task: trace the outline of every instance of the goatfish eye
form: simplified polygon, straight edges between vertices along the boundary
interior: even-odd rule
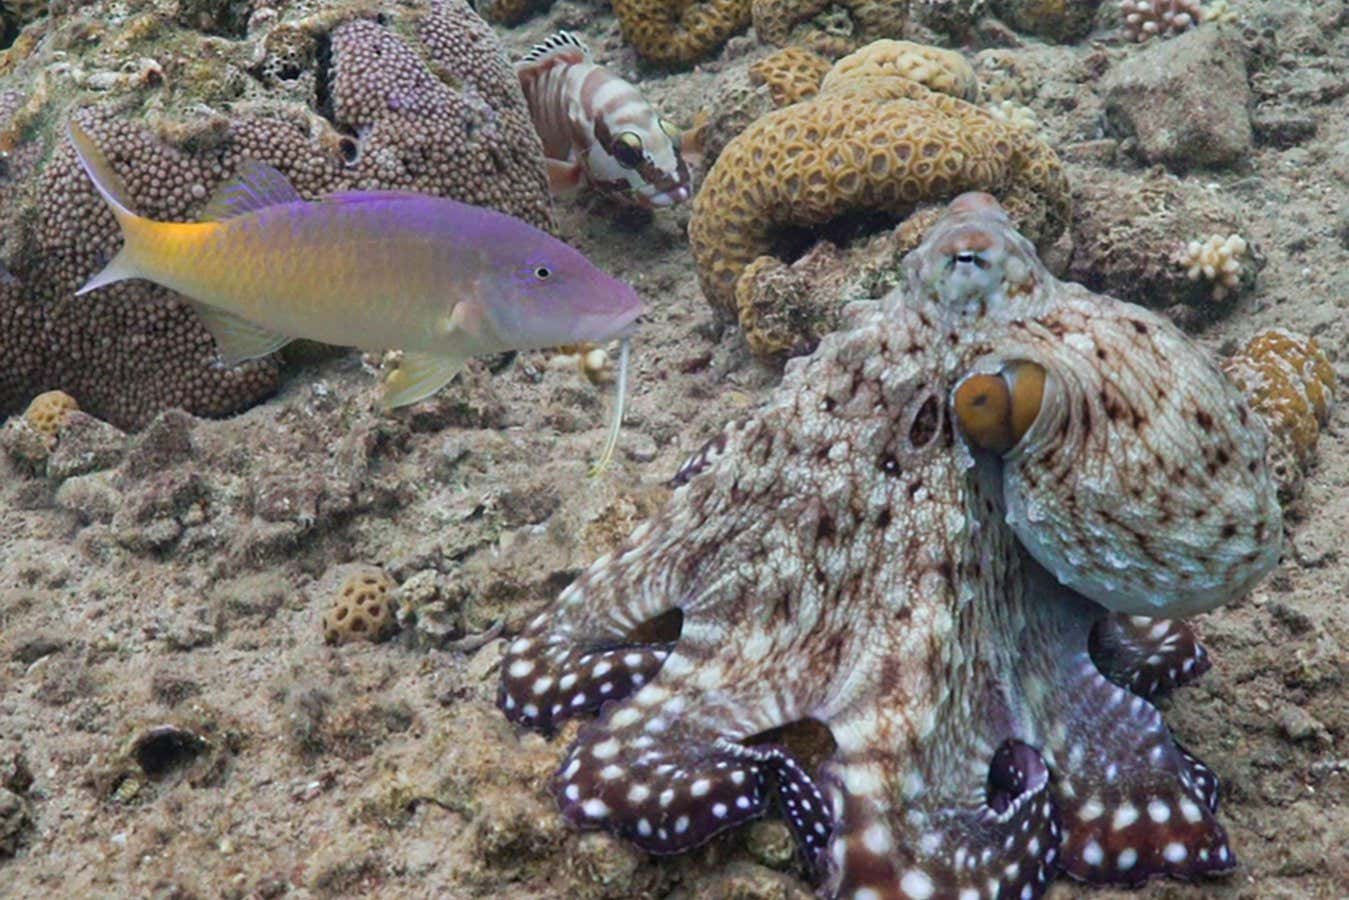
[[[547,265],[538,265],[533,270],[534,277],[539,281],[546,281],[552,276],[552,271]]]
[[[640,165],[643,160],[643,146],[641,138],[636,132],[622,132],[617,138],[612,148],[612,154],[619,164],[626,168],[635,168]]]

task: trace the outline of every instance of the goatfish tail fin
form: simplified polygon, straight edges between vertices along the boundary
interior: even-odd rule
[[[141,277],[142,269],[139,259],[147,240],[157,223],[134,212],[124,181],[112,168],[106,157],[79,123],[72,118],[68,124],[68,134],[82,166],[100,195],[110,208],[122,230],[124,241],[123,247],[104,268],[79,289],[76,294],[84,294],[105,285],[126,279]]]

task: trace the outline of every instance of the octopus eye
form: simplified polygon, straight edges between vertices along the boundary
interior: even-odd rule
[[[976,448],[1000,455],[1015,447],[1031,428],[1039,414],[1043,400],[1046,375],[1044,368],[1033,362],[1019,361],[1007,364],[998,374],[976,374],[968,376],[957,385],[952,398],[954,417],[967,443]]]
[[[618,136],[612,147],[612,154],[619,164],[626,168],[636,168],[643,160],[643,145],[640,136],[634,132],[624,132]]]
[[[982,270],[988,268],[988,261],[973,251],[961,251],[955,254],[954,258],[955,264],[963,264],[967,265],[972,264]]]

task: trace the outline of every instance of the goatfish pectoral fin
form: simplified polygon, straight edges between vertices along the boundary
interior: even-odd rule
[[[192,302],[192,307],[215,340],[221,360],[225,366],[231,367],[245,361],[273,353],[291,341],[290,337],[274,332],[240,317],[200,303]]]
[[[385,379],[382,401],[387,410],[408,405],[429,397],[446,384],[465,367],[467,360],[461,357],[436,355],[418,352],[404,352],[401,364]]]

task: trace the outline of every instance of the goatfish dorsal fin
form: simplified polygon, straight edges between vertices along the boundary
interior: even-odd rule
[[[275,352],[290,341],[290,337],[274,332],[245,319],[204,304],[193,302],[192,307],[215,340],[220,357],[225,366],[231,366]]]
[[[302,201],[302,197],[286,177],[278,170],[266,164],[250,160],[241,164],[234,178],[222,182],[216,189],[201,215],[201,221],[213,221],[224,220],[276,205]]]
[[[389,409],[412,404],[433,394],[446,384],[466,366],[466,359],[461,357],[436,355],[421,352],[405,351],[398,368],[385,379],[382,401],[385,407]]]
[[[425,200],[427,195],[413,191],[389,189],[391,190],[350,190],[333,192],[321,195],[320,201],[326,203],[344,203],[348,204],[378,202],[387,202],[393,200]]]
[[[555,63],[573,64],[592,61],[589,49],[580,38],[568,31],[561,30],[535,45],[520,59],[516,66],[517,72],[523,69],[544,68]]]

